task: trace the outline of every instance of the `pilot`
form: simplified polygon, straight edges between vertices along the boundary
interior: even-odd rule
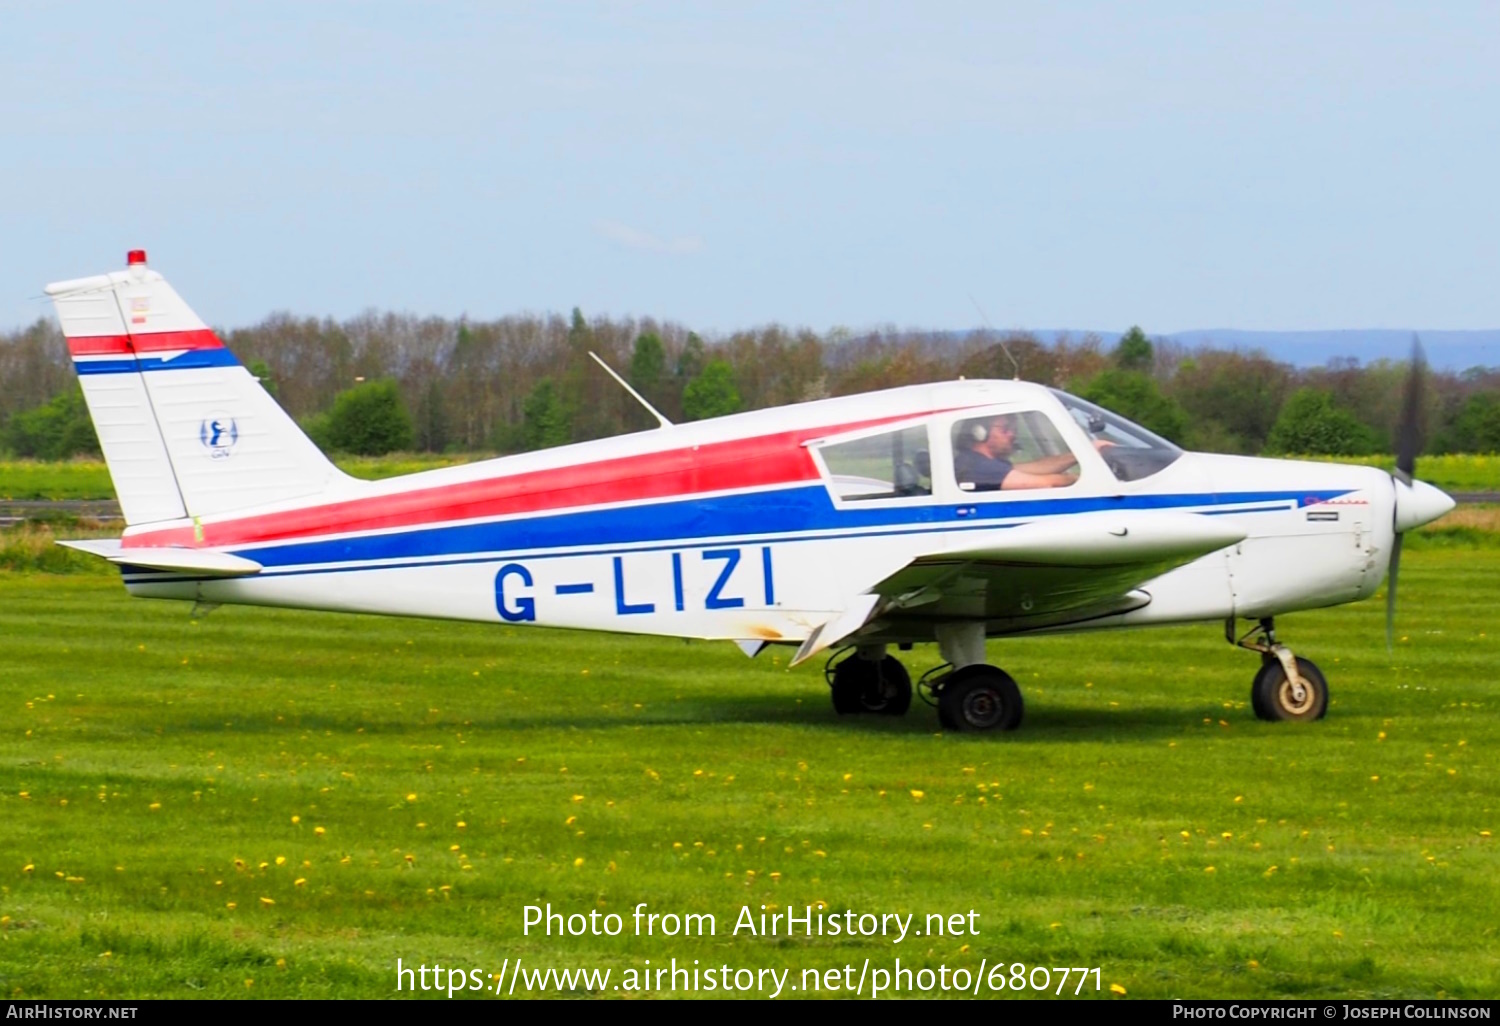
[[[1077,457],[1067,452],[1017,464],[1010,459],[1015,447],[1016,431],[1014,415],[999,415],[994,417],[972,421],[964,425],[955,444],[955,472],[960,488],[979,491],[1058,487],[1070,485],[1077,480],[1077,471],[1065,472],[1077,465]]]

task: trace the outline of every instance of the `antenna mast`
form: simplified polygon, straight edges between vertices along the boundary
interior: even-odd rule
[[[1014,380],[1021,380],[1020,366],[1007,346],[1003,337],[1001,337],[999,343],[1003,351],[1014,367]],[[971,293],[968,295],[986,328],[991,331],[995,331],[985,313]]]
[[[589,355],[603,369],[643,407],[657,419],[660,428],[670,427],[674,425],[666,418],[626,381],[621,377],[600,357],[590,350]]]

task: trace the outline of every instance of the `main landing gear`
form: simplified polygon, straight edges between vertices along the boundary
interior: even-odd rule
[[[917,687],[924,700],[936,707],[943,728],[956,731],[1014,730],[1021,722],[1025,708],[1017,683],[1002,670],[984,663],[983,623],[942,625],[937,630],[941,653],[948,663],[925,675]],[[909,675],[898,659],[886,653],[885,645],[868,645],[834,656],[824,668],[834,707],[839,714],[867,713],[902,715],[909,711],[913,690]]]
[[[834,709],[838,714],[871,713],[896,716],[904,715],[911,705],[912,686],[909,674],[901,661],[885,653],[885,645],[875,646],[861,646],[837,661],[831,659],[825,668],[825,678],[829,683]]]
[[[1269,721],[1311,721],[1323,718],[1327,710],[1329,695],[1327,682],[1320,670],[1312,661],[1296,656],[1275,638],[1273,617],[1261,618],[1255,627],[1237,639],[1234,617],[1226,619],[1226,641],[1262,654],[1262,665],[1252,682],[1251,699],[1252,707],[1257,718]]]

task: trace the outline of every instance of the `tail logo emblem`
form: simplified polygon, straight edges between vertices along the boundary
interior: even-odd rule
[[[200,442],[208,452],[212,460],[227,459],[231,455],[239,437],[237,422],[232,417],[216,415],[204,419],[200,424],[199,435]]]

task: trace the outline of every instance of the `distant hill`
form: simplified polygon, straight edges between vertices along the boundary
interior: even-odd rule
[[[1382,359],[1401,361],[1410,353],[1412,329],[1359,329],[1314,331],[1250,331],[1230,329],[1199,329],[1150,336],[1154,339],[1171,340],[1192,349],[1200,346],[1265,351],[1271,358],[1300,367],[1320,366],[1335,358],[1355,357],[1364,365]],[[1477,366],[1500,366],[1500,329],[1490,330],[1417,330],[1430,364],[1436,369],[1458,371]],[[1042,330],[1030,333],[1049,342],[1064,334],[1078,340],[1085,331]],[[1113,345],[1123,332],[1095,331],[1109,345]]]

